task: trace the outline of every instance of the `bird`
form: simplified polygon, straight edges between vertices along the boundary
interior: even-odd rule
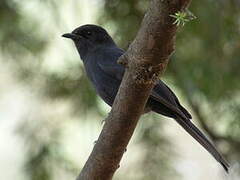
[[[92,24],[86,24],[75,29],[70,33],[66,33],[61,36],[71,39],[74,43],[82,61],[87,75],[97,93],[103,100],[106,103],[111,107],[116,96],[125,71],[125,67],[116,61],[126,52],[123,49],[119,48],[107,31],[103,27]],[[230,166],[216,148],[201,131],[198,127],[195,126],[191,120],[192,118],[191,114],[181,105],[177,97],[174,93],[160,78],[156,83],[151,92],[146,104],[146,108],[147,108],[154,112],[176,120],[176,122],[213,156],[222,166],[227,173]]]

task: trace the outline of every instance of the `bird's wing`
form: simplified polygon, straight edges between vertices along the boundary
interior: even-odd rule
[[[191,116],[189,112],[183,107],[181,105],[175,94],[160,80],[159,81],[155,86],[151,93],[150,97],[161,103],[172,111],[173,113],[177,113],[179,116],[183,116],[188,118],[191,119]],[[118,58],[125,52],[121,49],[117,48],[112,49],[108,48],[110,49],[105,49],[102,54],[103,56],[97,62],[100,68],[107,74],[117,80],[121,81],[125,71],[124,66],[117,63]],[[108,57],[104,59],[103,57]]]
[[[108,49],[104,49],[106,50],[102,51],[102,57],[97,62],[100,68],[107,74],[115,79],[119,80],[120,81],[122,80],[125,70],[124,66],[118,63],[117,62],[118,58],[123,54],[124,54],[124,51],[122,49],[116,48],[110,49],[110,48]]]
[[[163,81],[159,80],[158,82],[153,89],[150,96],[151,97],[157,101],[161,102],[162,103],[166,106],[172,110],[177,113],[177,112],[182,114],[182,113],[189,119],[193,118],[192,117],[190,113],[181,105],[178,99],[174,93]]]

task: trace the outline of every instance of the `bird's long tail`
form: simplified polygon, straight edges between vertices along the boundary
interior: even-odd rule
[[[196,140],[211,154],[212,154],[213,157],[222,165],[226,172],[228,172],[229,166],[229,165],[226,161],[217,150],[214,146],[206,137],[189,119],[183,119],[182,117],[178,117],[175,119],[192,137]]]

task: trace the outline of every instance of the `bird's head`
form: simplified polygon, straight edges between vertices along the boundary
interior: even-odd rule
[[[84,25],[77,28],[70,33],[63,34],[62,36],[66,38],[69,38],[73,40],[80,55],[82,59],[90,52],[93,50],[94,50],[99,47],[106,47],[110,46],[115,45],[115,44],[111,37],[107,32],[106,30],[99,26],[95,25],[87,24],[89,25]]]

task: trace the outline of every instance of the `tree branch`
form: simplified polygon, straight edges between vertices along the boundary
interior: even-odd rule
[[[173,24],[174,18],[168,16],[186,8],[190,2],[190,0],[152,0],[149,9],[144,18],[140,29],[135,39],[127,51],[119,60],[120,63],[126,64],[127,67],[122,82],[110,113],[106,120],[102,131],[96,143],[90,156],[77,179],[78,180],[111,180],[115,171],[119,166],[120,161],[137,124],[138,120],[143,112],[147,100],[157,78],[164,71],[170,56],[174,50],[174,41],[177,27]]]

